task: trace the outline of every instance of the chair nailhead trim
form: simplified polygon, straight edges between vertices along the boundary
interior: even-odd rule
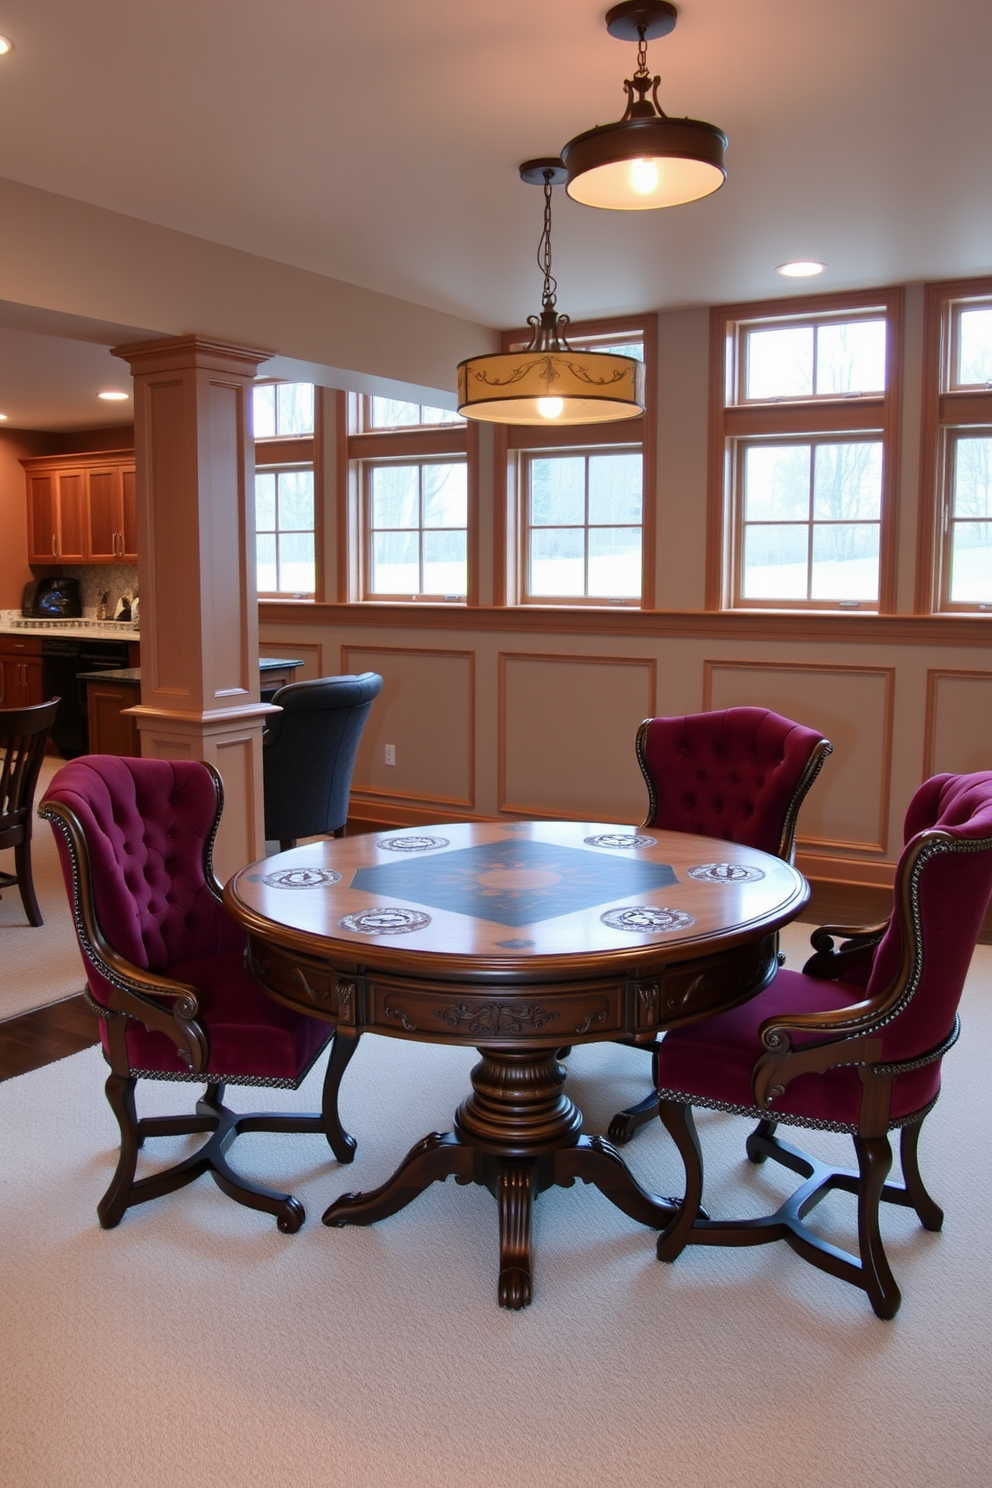
[[[803,1118],[789,1113],[779,1112],[772,1107],[742,1106],[684,1092],[659,1088],[658,1094],[660,1100],[672,1100],[682,1105],[717,1110],[753,1119],[803,1127],[810,1129],[839,1132],[854,1136],[859,1134],[858,1124],[834,1122],[816,1118]],[[939,1095],[935,1095],[923,1108],[904,1117],[890,1119],[886,1130],[895,1130],[922,1121],[935,1105]]]

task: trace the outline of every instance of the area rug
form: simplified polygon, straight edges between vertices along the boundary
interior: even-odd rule
[[[232,1151],[240,1170],[297,1192],[309,1214],[301,1233],[283,1237],[270,1219],[228,1202],[208,1179],[128,1214],[115,1232],[100,1231],[94,1209],[115,1163],[115,1127],[101,1091],[105,1069],[95,1049],[0,1085],[0,1308],[0,1481],[17,1488],[197,1488],[215,1478],[236,1488],[623,1488],[659,1483],[688,1488],[934,1488],[987,1488],[992,1450],[992,1298],[988,1284],[992,1199],[986,1138],[992,1106],[992,949],[980,948],[964,1003],[962,1040],[945,1062],[945,1090],[922,1135],[921,1164],[948,1218],[942,1234],[927,1234],[908,1211],[886,1210],[884,1235],[905,1302],[893,1323],[879,1322],[862,1293],[805,1265],[783,1245],[741,1251],[693,1249],[671,1267],[655,1260],[653,1236],[585,1185],[545,1192],[535,1208],[535,1303],[517,1315],[496,1307],[496,1205],[484,1189],[436,1184],[400,1213],[374,1227],[332,1230],[320,1225],[321,1210],[341,1192],[377,1186],[421,1134],[449,1127],[475,1053],[366,1036],[343,1082],[342,1115],[359,1140],[355,1164],[341,1169],[318,1137],[243,1136]],[[781,1171],[742,1162],[747,1123],[716,1113],[700,1114],[711,1211],[724,1216],[766,1210],[787,1181]],[[644,1089],[647,1061],[640,1051],[605,1044],[573,1051],[568,1085],[594,1131]],[[681,1167],[660,1125],[651,1124],[626,1150],[638,1177],[661,1192],[678,1192]],[[832,1236],[851,1236],[851,1199],[835,1194],[818,1211]],[[296,1096],[248,1093],[257,1105],[316,1105],[319,1077]],[[175,1087],[144,1085],[144,1110],[165,1110],[177,1100]],[[846,1138],[809,1136],[818,1151],[847,1153]]]

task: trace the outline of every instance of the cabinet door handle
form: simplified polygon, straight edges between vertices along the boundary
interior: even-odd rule
[[[52,553],[53,557],[57,555],[57,536],[53,533],[52,540]]]

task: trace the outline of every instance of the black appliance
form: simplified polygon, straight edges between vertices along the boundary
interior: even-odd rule
[[[82,615],[79,581],[76,577],[61,576],[38,579],[28,613],[33,618],[74,618]]]
[[[127,641],[82,639],[42,636],[43,685],[46,697],[60,696],[61,701],[50,736],[63,757],[69,759],[88,752],[88,721],[85,683],[77,680],[78,674],[127,668],[129,664],[128,645]]]

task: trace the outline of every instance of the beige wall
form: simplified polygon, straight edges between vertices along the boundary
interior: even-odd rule
[[[458,360],[497,346],[496,332],[463,319],[8,180],[0,179],[0,260],[4,263],[3,299],[14,304],[83,317],[118,327],[117,341],[195,333],[208,338],[267,349],[297,363],[301,374],[343,389],[375,383],[371,390],[389,393],[397,381],[429,392],[453,391]],[[273,370],[291,375],[289,364]],[[132,326],[138,335],[118,334]]]

